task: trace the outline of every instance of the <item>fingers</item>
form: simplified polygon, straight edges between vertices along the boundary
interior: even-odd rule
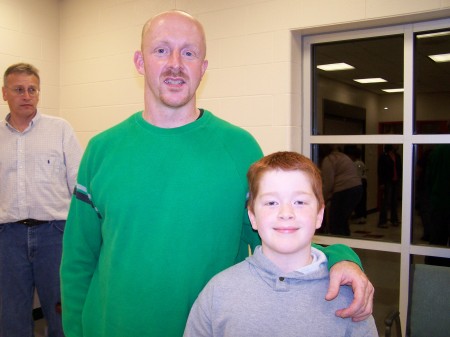
[[[373,306],[374,287],[367,277],[356,264],[346,261],[334,265],[330,272],[330,285],[326,296],[326,300],[331,300],[335,298],[339,291],[340,285],[351,285],[354,295],[354,299],[348,308],[344,308],[336,311],[336,315],[343,318],[351,317],[353,321],[360,321],[366,319],[372,314]]]
[[[338,276],[337,273],[333,273],[331,274],[330,275],[330,281],[328,291],[325,297],[325,299],[329,301],[332,300],[337,297],[338,294],[340,289],[341,281],[341,277]]]
[[[351,317],[355,322],[364,320],[369,317],[372,313],[373,309],[373,305],[374,287],[367,278],[366,281],[359,283],[357,286],[356,283],[352,283],[352,287],[354,292],[354,299],[348,308],[346,308],[336,311],[336,315],[343,318]]]
[[[367,295],[365,305],[363,311],[359,312],[359,313],[352,317],[352,320],[356,322],[361,321],[366,319],[372,314],[373,310],[373,306],[374,288],[370,281],[368,282],[368,286],[366,289],[366,293]]]

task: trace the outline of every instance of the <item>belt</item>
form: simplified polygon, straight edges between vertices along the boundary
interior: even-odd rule
[[[16,222],[25,225],[29,227],[39,225],[50,222],[48,221],[39,220],[33,219],[24,219]]]

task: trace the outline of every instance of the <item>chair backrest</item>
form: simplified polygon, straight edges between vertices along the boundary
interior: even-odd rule
[[[437,266],[421,264],[416,264],[414,270],[409,328],[410,327],[410,337],[450,337],[450,267]]]

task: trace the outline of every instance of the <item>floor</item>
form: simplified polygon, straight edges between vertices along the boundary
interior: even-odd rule
[[[46,323],[45,319],[42,319],[35,321],[35,337],[46,337]]]

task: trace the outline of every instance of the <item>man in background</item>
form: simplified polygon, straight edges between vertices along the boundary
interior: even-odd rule
[[[0,298],[0,337],[27,337],[33,335],[33,326],[32,311],[34,290],[37,290],[42,310],[48,325],[48,337],[63,337],[61,316],[57,311],[57,306],[60,302],[60,287],[59,272],[62,249],[62,238],[72,192],[75,186],[77,172],[82,150],[70,125],[62,119],[41,114],[37,109],[40,91],[40,79],[37,68],[29,64],[19,63],[10,66],[5,72],[2,91],[4,100],[8,103],[10,112],[0,124]]]
[[[381,203],[378,223],[378,227],[383,228],[388,228],[388,212],[389,214],[389,219],[392,226],[397,227],[400,223],[398,216],[398,204],[399,192],[401,187],[402,165],[401,158],[397,151],[397,145],[387,144],[384,147],[384,151],[379,158],[378,163],[378,182],[381,195]]]

